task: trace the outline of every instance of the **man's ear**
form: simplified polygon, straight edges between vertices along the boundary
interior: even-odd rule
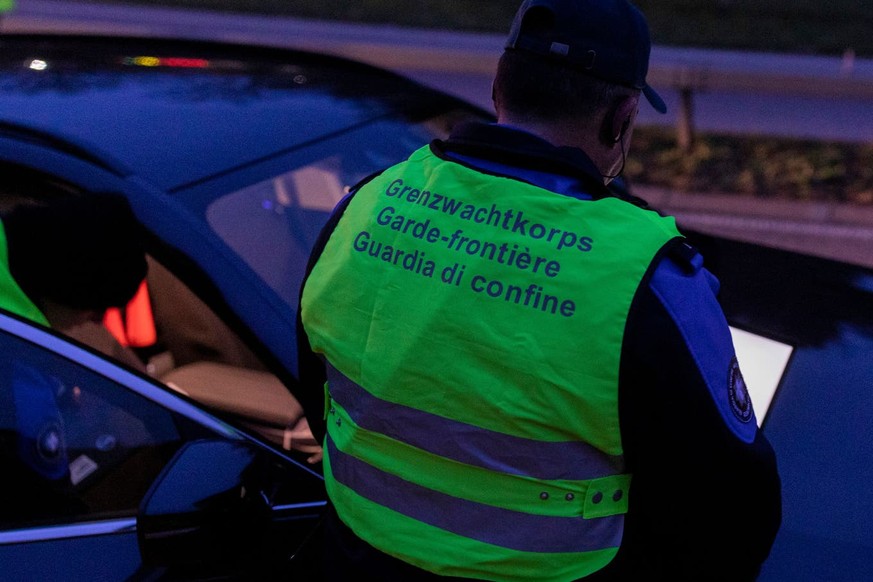
[[[497,80],[496,78],[492,80],[491,87],[491,98],[493,110],[499,118],[506,113],[503,110],[501,100],[502,102],[501,96],[497,89]]]
[[[630,97],[623,97],[619,101],[607,115],[604,119],[601,135],[601,139],[605,145],[612,146],[620,142],[628,131],[634,119],[636,113],[637,103],[637,99]]]

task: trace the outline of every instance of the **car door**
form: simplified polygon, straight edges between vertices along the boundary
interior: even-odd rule
[[[868,268],[715,237],[695,235],[693,241],[703,252],[708,266],[721,282],[720,299],[731,324],[766,341],[765,349],[753,346],[762,358],[757,363],[770,377],[770,393],[754,405],[764,432],[775,450],[782,486],[782,524],[769,557],[758,578],[761,582],[853,581],[873,579],[873,527],[873,496],[869,482],[873,481],[873,440],[870,429],[873,409],[873,272]],[[751,390],[767,385],[766,377],[756,378],[750,374],[745,378]],[[747,361],[736,341],[743,372],[747,374]]]
[[[115,580],[149,578],[172,571],[161,559],[144,561],[141,553],[149,548],[138,528],[146,517],[156,524],[160,512],[142,502],[146,498],[187,499],[189,506],[175,512],[197,520],[207,498],[215,497],[215,478],[192,475],[173,468],[186,464],[179,456],[195,443],[208,443],[213,449],[195,459],[218,475],[247,471],[255,458],[269,466],[269,478],[261,480],[256,493],[266,516],[262,530],[281,543],[272,549],[284,575],[295,570],[294,557],[305,553],[312,561],[318,549],[301,551],[316,527],[324,504],[320,476],[208,415],[190,401],[84,347],[72,343],[50,331],[0,312],[0,464],[3,468],[0,490],[0,559],[3,580]],[[209,576],[240,575],[238,568],[211,568]],[[181,577],[199,577],[202,573],[194,559]],[[155,539],[166,538],[170,533],[159,526],[148,526]],[[242,466],[234,461],[237,450],[246,451]]]

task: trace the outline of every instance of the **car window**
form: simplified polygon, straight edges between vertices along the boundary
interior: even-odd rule
[[[174,390],[197,401],[212,413],[248,432],[253,431],[273,445],[286,451],[290,451],[292,430],[303,416],[302,407],[287,386],[269,370],[243,339],[199,296],[164,265],[150,257],[147,281],[156,335],[154,344],[136,351],[146,363],[147,374]]]
[[[3,474],[0,484],[0,530],[135,515],[139,502],[164,465],[185,441],[207,435],[206,430],[148,400],[119,384],[59,355],[17,337],[0,332],[0,350],[4,355],[0,368],[0,464]]]
[[[247,342],[208,305],[205,300],[176,274],[185,268],[175,264],[165,265],[149,254],[147,277],[128,304],[107,310],[102,321],[80,317],[78,308],[53,304],[51,315],[41,307],[54,330],[102,355],[165,384],[176,391],[197,401],[216,414],[245,430],[257,432],[272,444],[287,451],[291,448],[292,431],[303,415],[301,406],[283,382],[271,372]],[[7,185],[0,198],[0,210],[9,211],[20,204],[50,204],[53,200],[74,196],[87,196],[86,189],[66,182],[51,174],[12,164],[0,164],[0,169],[14,186]]]
[[[247,187],[216,198],[206,207],[206,219],[213,230],[292,308],[296,308],[297,296],[310,250],[334,206],[350,188],[369,175],[400,162],[412,152],[436,138],[445,138],[455,124],[474,118],[472,113],[458,110],[449,112],[419,123],[397,120],[384,120],[315,144],[295,153],[293,167],[280,174]]]

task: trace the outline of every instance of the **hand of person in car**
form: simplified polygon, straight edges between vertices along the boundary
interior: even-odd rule
[[[323,457],[323,452],[322,448],[314,437],[311,431],[306,417],[302,416],[286,433],[286,442],[290,450],[297,451],[311,455],[307,458],[307,463],[314,464],[320,462]]]

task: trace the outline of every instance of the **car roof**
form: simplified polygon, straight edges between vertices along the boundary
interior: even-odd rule
[[[352,129],[390,114],[414,117],[441,101],[454,99],[387,71],[336,57],[284,49],[199,41],[64,35],[4,35],[0,36],[0,121],[7,132],[14,127],[40,137],[69,142],[122,172],[137,174],[161,188],[170,191]]]

